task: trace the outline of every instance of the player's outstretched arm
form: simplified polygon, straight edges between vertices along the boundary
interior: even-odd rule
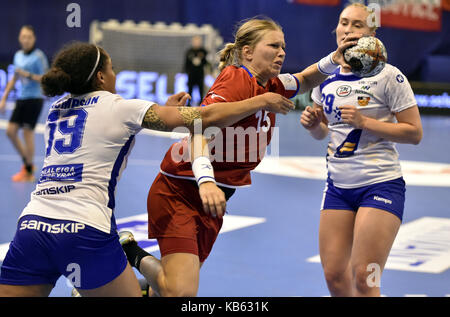
[[[262,109],[276,113],[286,114],[295,107],[292,101],[278,94],[272,93],[266,93],[242,101],[212,104],[205,107],[179,107],[154,105],[150,107],[145,116],[142,123],[142,127],[162,131],[171,131],[176,128],[182,126],[187,127],[192,133],[194,129],[194,121],[198,119],[202,119],[202,129],[212,126],[223,128],[229,126],[254,113]]]
[[[221,128],[227,127],[260,110],[264,110],[275,113],[286,114],[295,108],[294,103],[290,100],[276,93],[270,92],[244,100],[235,102],[219,103],[212,104],[205,107],[201,107],[200,111],[203,123],[203,128],[214,126]]]
[[[346,49],[357,44],[358,40],[362,35],[360,34],[349,34],[339,45],[336,51],[333,52],[326,57],[321,60],[317,63],[311,65],[302,71],[294,74],[300,82],[300,88],[298,93],[301,94],[306,92],[317,86],[323,82],[328,76],[332,74],[335,69],[340,65],[344,68],[350,69],[350,66],[346,63],[343,55],[345,50]]]

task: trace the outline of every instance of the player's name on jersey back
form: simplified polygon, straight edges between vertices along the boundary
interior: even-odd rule
[[[67,100],[55,103],[50,107],[53,109],[69,109],[82,106],[90,106],[96,104],[98,101],[100,96],[92,96],[86,99],[84,98],[79,99],[75,98],[68,98]]]

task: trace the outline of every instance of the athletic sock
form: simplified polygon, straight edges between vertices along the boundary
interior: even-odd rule
[[[130,264],[134,267],[139,271],[140,263],[142,259],[143,258],[147,256],[153,256],[138,246],[138,245],[136,241],[132,241],[128,243],[123,245],[122,247]]]
[[[25,168],[28,173],[28,174],[32,174],[33,172],[33,164],[25,164]]]
[[[138,281],[141,288],[142,293],[142,297],[149,297],[150,293],[150,287],[146,279],[139,279]]]

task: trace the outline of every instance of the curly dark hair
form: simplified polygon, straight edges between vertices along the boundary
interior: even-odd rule
[[[105,50],[93,44],[81,42],[73,42],[63,47],[56,55],[51,67],[46,74],[42,77],[41,84],[44,94],[51,97],[61,95],[65,92],[77,95],[84,94],[98,89],[98,83],[95,74],[99,71],[104,69],[106,62],[109,57]],[[97,60],[97,47],[100,53],[100,57],[99,62],[93,73],[93,75],[88,81],[88,78]]]

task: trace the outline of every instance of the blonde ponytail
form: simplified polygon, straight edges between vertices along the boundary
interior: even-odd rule
[[[219,71],[221,71],[227,66],[235,64],[236,59],[235,50],[235,43],[227,43],[223,49],[219,52],[220,63],[219,64]]]

